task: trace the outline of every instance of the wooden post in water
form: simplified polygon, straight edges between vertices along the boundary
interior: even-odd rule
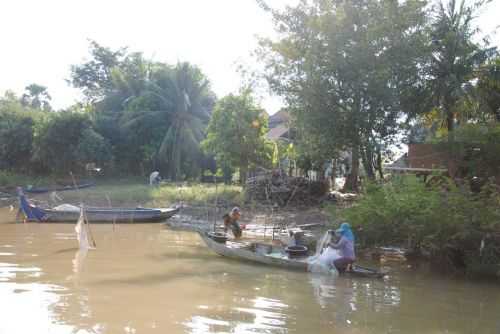
[[[217,218],[217,214],[218,210],[217,206],[218,202],[218,195],[217,178],[215,173],[214,177],[215,189],[215,204],[214,219],[213,225],[214,227],[214,231],[215,233]]]
[[[272,241],[274,241],[275,235],[275,229],[273,225],[272,230]],[[275,207],[271,206],[271,222],[272,224],[272,220],[274,212],[274,208]]]
[[[107,195],[109,194],[105,194],[105,196],[108,202],[108,206],[111,210],[112,208],[111,201],[109,196]],[[113,219],[113,231],[115,231],[116,216],[114,216]]]

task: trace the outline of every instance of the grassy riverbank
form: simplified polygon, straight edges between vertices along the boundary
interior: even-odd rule
[[[216,186],[211,184],[187,183],[166,183],[156,187],[152,187],[148,185],[142,184],[126,179],[127,180],[111,181],[78,191],[64,192],[59,194],[67,201],[74,202],[81,200],[90,205],[96,205],[105,206],[109,204],[116,206],[134,206],[141,205],[146,206],[161,207],[185,203],[192,205],[204,205],[208,203],[213,204],[217,195],[219,201],[224,201],[228,203],[240,203],[243,197],[241,187],[237,186],[218,185],[216,190]]]
[[[231,205],[241,205],[243,198],[242,188],[239,186],[218,184],[217,188],[212,184],[188,183],[164,183],[158,186],[152,187],[134,178],[124,178],[126,179],[106,180],[97,181],[95,186],[75,191],[65,191],[57,192],[57,196],[63,202],[76,204],[82,202],[87,205],[98,206],[115,206],[119,207],[130,206],[141,206],[162,207],[180,204],[199,205],[214,204],[216,197],[218,197],[219,201]],[[44,194],[29,195],[42,202],[47,202],[51,201],[51,196],[48,192]],[[51,186],[51,184],[44,184],[40,183],[40,185]],[[25,177],[17,180],[26,181]],[[13,184],[8,186],[12,188]]]
[[[230,204],[239,204],[243,202],[242,186],[218,184],[216,188],[215,184],[204,184],[193,182],[163,183],[159,186],[151,187],[142,178],[134,177],[113,179],[96,179],[95,186],[77,191],[64,191],[56,193],[64,202],[75,203],[83,202],[88,205],[105,206],[111,205],[116,206],[165,206],[186,203],[193,205],[203,205],[215,202],[216,197],[222,202]],[[0,171],[0,190],[13,193],[16,186],[55,187],[62,184],[68,185],[72,183],[70,176],[64,178],[53,176],[40,177],[23,175]],[[29,196],[41,201],[49,201],[49,193]],[[77,182],[81,182],[77,176]]]

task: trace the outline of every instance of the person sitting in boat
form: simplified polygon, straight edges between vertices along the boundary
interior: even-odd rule
[[[339,251],[340,258],[336,259],[333,263],[337,270],[341,273],[345,272],[348,267],[355,261],[354,240],[354,235],[349,224],[347,223],[342,223],[339,229],[335,230],[336,231],[331,230],[330,233],[335,234],[340,236],[339,242],[330,242],[328,246]]]
[[[242,230],[238,222],[238,220],[241,216],[241,212],[239,208],[238,207],[234,207],[231,211],[231,212],[226,214],[223,216],[224,222],[224,232],[228,232],[226,231],[230,228],[233,234],[236,239],[241,238],[242,232]]]

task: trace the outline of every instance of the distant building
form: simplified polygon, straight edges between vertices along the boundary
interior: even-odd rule
[[[291,128],[290,115],[286,110],[283,109],[268,117],[268,124],[269,130],[266,135],[266,139],[276,143],[292,144],[295,138],[293,129]],[[296,167],[296,162],[287,158],[284,158],[279,161],[279,167],[285,171],[290,175],[297,175],[298,171]],[[276,149],[278,146],[276,144]]]
[[[385,170],[395,173],[429,174],[434,172],[443,173],[454,171],[453,164],[450,164],[450,161],[446,152],[438,149],[436,145],[425,143],[413,143],[408,145],[408,153],[406,153],[391,164],[384,165]]]
[[[293,140],[292,132],[290,126],[290,117],[288,112],[283,109],[278,112],[270,116],[269,117],[268,122],[269,130],[266,136],[267,139],[273,141],[283,140],[288,142]]]

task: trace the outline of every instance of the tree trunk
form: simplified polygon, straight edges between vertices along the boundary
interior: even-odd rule
[[[368,147],[366,147],[366,148],[362,150],[363,162],[363,166],[367,175],[370,180],[375,180],[375,173],[373,167],[373,154],[372,150]]]
[[[453,111],[451,107],[451,103],[447,102],[445,102],[443,107],[445,112],[448,135],[448,141],[453,143],[454,139],[454,118]]]
[[[337,169],[337,159],[333,159],[332,162],[332,172],[331,177],[332,185],[332,189],[337,190],[335,189],[336,187]]]
[[[359,130],[359,116],[361,104],[361,100],[358,92],[354,98],[352,112],[352,150],[351,169],[350,173],[347,177],[344,185],[343,192],[358,192],[359,163],[360,157],[360,144],[361,140]],[[358,88],[362,85],[357,85],[359,93],[360,89]]]
[[[382,154],[379,148],[377,150],[376,156],[377,154],[377,161],[376,168],[379,174],[381,180],[385,179],[384,178],[383,171],[382,158]]]
[[[359,167],[359,148],[357,145],[353,147],[352,152],[352,162],[351,171],[349,175],[347,176],[345,184],[343,190],[345,192],[357,192],[359,191],[358,187]]]
[[[248,169],[248,162],[244,161],[242,161],[240,167],[240,181],[241,185],[245,185],[247,179]]]

